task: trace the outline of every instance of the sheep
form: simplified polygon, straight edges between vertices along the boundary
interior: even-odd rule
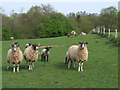
[[[44,58],[44,62],[46,62],[46,55],[47,57],[47,61],[48,63],[48,58],[50,54],[49,49],[53,47],[50,46],[46,46],[45,49],[44,48],[41,52],[41,60],[42,62]]]
[[[70,34],[68,32],[67,37],[70,37]]]
[[[24,52],[24,57],[26,61],[26,68],[27,66],[28,61],[29,63],[29,70],[31,70],[35,67],[34,66],[33,62],[36,62],[38,59],[38,53],[39,55],[38,46],[41,44],[31,44],[31,46],[27,47]]]
[[[14,40],[14,37],[10,37],[10,40]]]
[[[77,36],[77,33],[73,30],[71,33],[72,36]]]
[[[70,61],[69,63],[70,59],[72,61],[74,61],[74,68],[75,66],[75,61],[78,61],[79,62],[79,66],[78,71],[81,71],[79,70],[83,71],[83,62],[88,60],[88,52],[86,44],[88,44],[88,42],[79,42],[80,45],[79,46],[75,45],[74,45],[70,47],[69,46],[68,52],[68,68],[70,68]]]
[[[87,34],[83,32],[82,31],[80,35],[85,35]]]
[[[14,43],[10,45],[12,46],[11,47],[13,48],[9,49],[7,56],[7,64],[8,62],[7,70],[9,70],[9,64],[12,63],[13,65],[13,72],[15,72],[15,64],[17,64],[17,72],[19,72],[19,64],[22,63],[23,59],[23,55],[22,52],[19,47],[21,45],[16,44],[18,43]]]

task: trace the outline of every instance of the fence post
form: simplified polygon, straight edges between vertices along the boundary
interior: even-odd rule
[[[100,32],[100,27],[98,27],[98,35]]]
[[[115,29],[115,40],[117,37],[117,29]]]
[[[101,27],[101,35],[102,33],[102,25]]]
[[[105,27],[103,30],[103,34],[105,35]]]
[[[110,38],[110,29],[108,29],[108,38]]]

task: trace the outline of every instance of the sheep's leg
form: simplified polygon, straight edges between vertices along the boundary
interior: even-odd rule
[[[26,61],[26,69],[27,67],[28,61]]]
[[[78,71],[80,71],[81,63],[80,65],[80,61],[79,64]]]
[[[17,64],[17,72],[19,72],[19,64]]]
[[[44,63],[46,60],[45,55],[44,57]]]
[[[9,70],[9,68],[10,62],[8,62],[7,70]]]
[[[68,68],[70,68],[70,61],[68,59]]]
[[[73,62],[71,59],[71,65],[72,67]]]
[[[43,61],[43,54],[41,54],[41,61]]]
[[[15,72],[15,64],[13,64],[13,72]]]
[[[83,71],[83,61],[81,64],[81,71]]]
[[[47,56],[47,63],[48,61],[48,57],[50,56]]]
[[[67,61],[67,57],[65,57],[65,64],[69,63]]]
[[[75,63],[75,59],[74,62],[73,67],[76,67]]]
[[[34,63],[32,62],[31,70],[32,69],[34,68]]]
[[[29,70],[31,70],[30,60],[29,63]]]

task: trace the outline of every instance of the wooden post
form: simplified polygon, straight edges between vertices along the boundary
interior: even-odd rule
[[[108,29],[108,38],[110,38],[110,29]]]
[[[101,35],[102,33],[102,25],[101,27]]]
[[[98,35],[100,32],[100,28],[98,26]]]
[[[115,29],[115,40],[117,37],[117,29]]]
[[[105,35],[105,27],[103,30],[103,34]]]

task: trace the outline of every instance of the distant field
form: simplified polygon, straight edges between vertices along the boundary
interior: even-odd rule
[[[48,38],[42,39],[25,39],[10,41],[3,41],[2,48],[2,87],[5,88],[117,88],[118,86],[118,47],[113,44],[105,44],[107,40],[97,35],[87,35],[85,36],[80,36],[67,38],[67,37]],[[25,68],[26,63],[24,59],[23,62],[20,66],[20,71],[18,74],[17,72],[13,73],[12,70],[12,63],[10,66],[10,70],[6,72],[7,61],[6,63],[7,52],[10,48],[10,44],[14,43],[12,42],[17,42],[21,45],[20,47],[23,53],[24,51],[26,42],[27,43],[39,43],[42,45],[40,46],[49,45],[59,45],[56,47],[52,47],[54,48],[50,49],[50,54],[49,61],[50,62],[46,63],[40,61],[40,54],[39,56],[39,60],[35,63],[35,67],[34,70],[29,71],[29,70]],[[78,67],[78,63],[76,62],[77,67],[73,67],[69,69],[67,67],[64,63],[66,51],[68,50],[69,46],[74,45],[78,45],[79,40],[80,41],[87,41],[88,43],[87,47],[88,45],[89,56],[88,61],[84,63],[84,70],[83,72],[79,72],[77,71]],[[38,50],[41,52],[42,48]]]

